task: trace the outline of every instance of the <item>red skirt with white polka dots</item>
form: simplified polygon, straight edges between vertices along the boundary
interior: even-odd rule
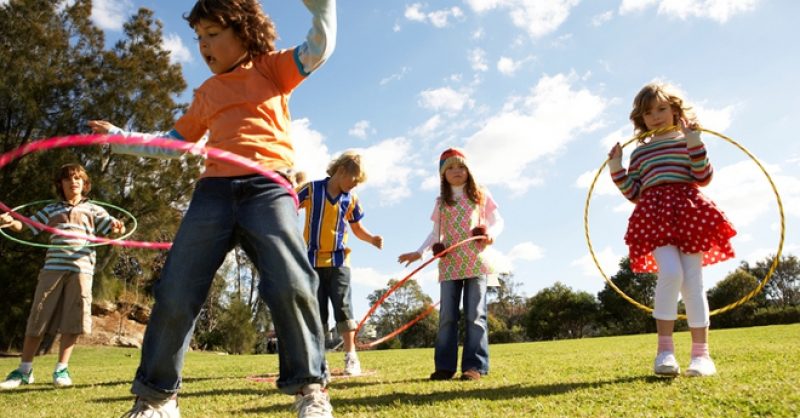
[[[682,183],[673,183],[647,188],[642,194],[629,220],[625,241],[629,248],[630,265],[633,272],[642,273],[653,273],[659,271],[651,252],[659,246],[674,245],[683,253],[703,253],[703,265],[709,265],[735,257],[729,239],[736,235],[736,231],[725,215],[712,201],[702,194],[694,184]]]

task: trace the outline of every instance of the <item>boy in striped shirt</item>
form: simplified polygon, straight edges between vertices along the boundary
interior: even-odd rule
[[[91,321],[92,281],[95,263],[95,247],[85,246],[88,242],[83,238],[52,234],[44,265],[40,272],[32,306],[27,323],[20,366],[9,374],[5,381],[0,382],[0,389],[15,389],[21,385],[34,383],[31,364],[46,331],[61,333],[59,359],[53,374],[53,384],[57,387],[71,386],[72,382],[67,366],[79,335],[91,333]],[[48,205],[31,218],[35,221],[72,234],[92,237],[98,234],[125,233],[125,227],[122,222],[112,217],[101,207],[89,202],[86,196],[91,188],[91,182],[85,169],[80,164],[68,164],[61,167],[56,174],[54,181],[60,200]],[[17,232],[23,229],[22,222],[6,214],[0,215],[0,228],[9,228]],[[27,226],[35,236],[42,231],[31,225]]]
[[[357,196],[352,190],[359,184],[366,180],[366,174],[361,165],[361,156],[351,150],[332,161],[327,170],[328,178],[310,182],[301,187],[298,193],[300,208],[306,210],[306,219],[304,229],[304,237],[308,247],[309,260],[319,277],[319,286],[317,294],[322,325],[327,328],[328,312],[328,300],[330,299],[337,328],[343,338],[345,354],[345,375],[361,375],[361,368],[355,349],[355,332],[357,325],[352,313],[349,258],[350,249],[346,246],[348,236],[345,222],[349,223],[351,230],[356,237],[381,249],[383,244],[383,238],[378,235],[373,235],[360,223],[364,215]]]

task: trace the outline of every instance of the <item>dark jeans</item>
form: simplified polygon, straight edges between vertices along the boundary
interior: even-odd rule
[[[357,322],[353,319],[352,306],[350,268],[344,266],[340,267],[314,267],[319,277],[319,287],[317,292],[322,326],[327,327],[329,315],[328,310],[328,301],[329,299],[333,307],[333,314],[336,321],[337,331],[341,334],[348,331],[354,331],[357,327]]]
[[[260,279],[258,287],[259,293],[269,307],[279,342],[279,371],[278,388],[288,394],[298,393],[304,385],[315,383],[326,384],[328,376],[324,366],[324,339],[316,300],[317,276],[307,259],[304,241],[297,227],[297,212],[292,199],[285,189],[260,175],[238,178],[206,178],[198,181],[190,206],[181,224],[161,275],[154,287],[155,304],[144,338],[140,363],[132,389],[133,394],[152,399],[165,399],[176,393],[180,386],[184,355],[190,342],[197,316],[208,295],[212,279],[229,251],[239,243],[258,270]]]
[[[440,281],[441,296],[439,328],[435,348],[435,369],[453,372],[457,371],[458,339],[458,323],[460,316],[459,303],[463,293],[463,301],[466,323],[465,329],[466,333],[462,354],[461,371],[473,369],[485,375],[489,370],[487,307],[487,280],[484,276],[459,280]]]

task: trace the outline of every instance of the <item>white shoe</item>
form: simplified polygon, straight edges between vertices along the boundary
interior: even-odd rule
[[[716,369],[715,365],[713,361],[710,357],[704,356],[699,356],[691,358],[690,364],[686,371],[686,375],[692,377],[696,377],[711,376],[716,374]]]
[[[8,375],[4,381],[0,382],[0,390],[6,390],[15,389],[24,384],[26,385],[34,383],[34,378],[31,370],[28,374],[24,374],[16,368],[15,370]]]
[[[132,409],[124,414],[121,418],[180,418],[180,413],[177,402],[177,399],[173,398],[159,401],[155,400],[149,400],[139,397],[136,400]]]
[[[357,355],[354,351],[353,353],[345,353],[345,365],[344,374],[351,376],[358,376],[362,374],[360,363]]]
[[[54,386],[59,387],[67,387],[72,386],[73,383],[71,377],[67,368],[65,368],[59,371],[54,371],[53,376],[53,382]]]
[[[302,393],[296,395],[294,409],[298,411],[298,418],[309,418],[313,417],[322,418],[333,418],[332,411],[333,410],[328,396],[326,392],[322,390],[321,385],[317,384],[312,384],[304,387]]]
[[[665,351],[657,354],[654,364],[654,372],[656,375],[671,376],[677,376],[680,372],[680,368],[677,362],[673,353],[669,351]]]

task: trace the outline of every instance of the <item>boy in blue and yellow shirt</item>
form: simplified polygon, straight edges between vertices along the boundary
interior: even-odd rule
[[[345,221],[349,224],[352,231],[356,237],[381,249],[383,244],[383,238],[378,235],[372,235],[361,223],[364,213],[357,196],[352,190],[366,180],[366,174],[361,165],[361,155],[349,150],[331,162],[327,170],[328,178],[310,182],[300,187],[298,194],[301,209],[305,209],[304,237],[307,244],[309,260],[319,276],[318,300],[322,325],[326,326],[328,318],[328,299],[332,302],[337,329],[343,338],[345,353],[345,374],[358,376],[361,372],[360,364],[355,349],[355,332],[357,325],[352,312],[349,258],[350,249],[346,247],[348,236]]]

